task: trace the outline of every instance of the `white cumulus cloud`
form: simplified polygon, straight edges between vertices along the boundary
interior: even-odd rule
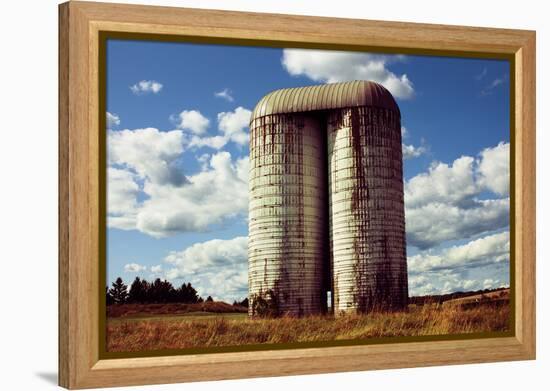
[[[204,154],[198,159],[202,169],[194,175],[185,176],[181,164],[185,136],[182,130],[163,132],[153,128],[129,130],[108,131],[108,223],[110,227],[128,230],[134,229],[155,237],[163,237],[182,232],[206,231],[233,218],[245,218],[248,207],[248,156],[233,161],[230,152],[219,152],[212,155]]]
[[[247,281],[248,277],[247,266],[247,249],[248,241],[247,237],[238,237],[228,240],[221,240],[217,239],[195,244],[181,251],[171,252],[163,261],[172,266],[166,273],[166,277],[172,280],[179,279],[190,281],[203,297],[210,295],[219,300],[231,301],[237,299],[241,299],[247,295]]]
[[[195,136],[190,139],[189,144],[190,147],[207,147],[218,150],[222,149],[228,142],[227,138],[221,135],[212,136],[202,137]]]
[[[509,189],[510,180],[509,171],[509,165],[510,147],[509,143],[504,143],[500,142],[496,147],[484,149],[481,153],[481,160],[479,166],[479,172],[480,176],[479,181],[481,185],[494,192],[501,195],[509,195]]]
[[[107,172],[107,202],[108,226],[124,229],[130,229],[135,227],[135,210],[137,206],[137,199],[139,192],[139,186],[135,179],[135,174],[127,170],[108,167]]]
[[[483,280],[483,289],[492,289],[504,286],[506,286],[506,284],[503,284],[500,280],[491,278],[486,278],[488,279]]]
[[[510,246],[509,239],[509,232],[501,232],[473,240],[463,245],[458,245],[446,248],[438,253],[430,250],[408,257],[408,265],[410,273],[421,273],[429,271],[462,268],[473,268],[485,265],[491,263],[500,263],[509,261]]]
[[[454,161],[451,165],[440,162],[436,162],[431,165],[428,172],[419,174],[407,181],[405,189],[406,202],[408,207],[414,207],[436,202],[449,203],[459,203],[465,199],[476,194],[478,190],[475,182],[474,173],[474,158],[468,156],[464,156]]]
[[[177,167],[177,160],[183,151],[183,133],[180,129],[166,132],[151,128],[130,130],[108,131],[108,144],[107,152],[109,165],[120,165],[134,170],[141,179],[147,179],[154,183],[180,185],[185,182],[185,178],[180,168]]]
[[[422,145],[416,146],[411,144],[409,145],[402,142],[402,154],[404,160],[418,157],[427,153],[429,149],[424,144],[424,140],[422,140]],[[405,126],[401,126],[401,133],[402,141],[410,136],[410,132]]]
[[[414,296],[433,294],[442,294],[460,291],[471,291],[495,288],[508,285],[509,277],[508,271],[510,254],[509,232],[501,232],[479,238],[462,245],[458,245],[442,249],[437,251],[433,250],[424,251],[408,257],[409,285],[409,295]]]
[[[155,274],[159,274],[162,273],[163,269],[162,265],[158,264],[160,265],[155,265],[150,268],[151,272]]]
[[[208,169],[187,177],[188,183],[178,187],[174,187],[145,182],[144,191],[149,197],[140,206],[137,216],[137,229],[155,237],[162,237],[181,232],[194,231],[206,231],[212,226],[238,216],[245,216],[248,208],[248,156],[232,161],[230,153],[223,151],[211,156]]]
[[[418,157],[426,153],[427,152],[427,148],[423,146],[418,146],[402,144],[402,149],[403,159],[408,159]]]
[[[407,243],[423,250],[450,240],[467,239],[485,233],[507,227],[509,223],[509,199],[506,192],[509,175],[507,148],[509,144],[502,143],[494,147],[483,150],[478,158],[463,156],[457,159],[451,164],[434,162],[427,172],[416,175],[405,183],[405,199],[407,234]],[[494,198],[482,198],[484,192],[492,194]]]
[[[242,107],[237,107],[233,112],[221,112],[217,114],[218,128],[221,134],[213,136],[200,137],[196,136],[192,137],[189,143],[189,147],[204,147],[204,146],[219,150],[230,142],[243,146],[247,145],[249,141],[249,133],[248,128],[251,115],[251,111]]]
[[[106,123],[108,128],[112,127],[117,126],[121,123],[120,118],[117,114],[109,113],[111,112],[106,112]]]
[[[156,81],[152,80],[142,80],[137,83],[131,86],[130,85],[130,90],[136,95],[142,95],[151,93],[156,94],[162,90],[163,86],[162,84]]]
[[[467,208],[443,203],[432,203],[416,208],[406,208],[407,244],[423,249],[434,247],[447,241],[470,238],[478,234],[494,231],[495,229],[506,228],[509,224],[509,199],[502,199],[498,200],[486,200],[474,202],[472,206]]]
[[[247,131],[251,116],[251,111],[242,107],[238,107],[232,112],[224,112],[218,113],[217,119],[219,128],[225,137],[239,145],[247,145],[249,140],[249,135]]]
[[[124,271],[128,273],[138,273],[147,269],[146,266],[135,263],[129,263],[124,266]]]
[[[203,135],[206,131],[210,123],[209,119],[204,116],[200,111],[196,110],[184,110],[177,115],[179,119],[178,124],[178,128],[191,131],[194,135]]]
[[[365,53],[315,50],[305,49],[283,49],[282,64],[289,74],[295,76],[305,76],[314,81],[329,83],[357,80],[370,80],[381,84],[389,90],[396,98],[407,99],[414,96],[414,86],[406,74],[398,75],[390,71],[387,67],[388,62],[398,57],[376,55]]]

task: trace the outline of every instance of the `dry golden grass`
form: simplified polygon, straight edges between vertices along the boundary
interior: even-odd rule
[[[244,315],[238,319],[216,315],[201,317],[154,319],[109,319],[107,330],[107,350],[112,352],[192,348],[254,344],[261,344],[359,339],[378,337],[437,335],[498,331],[508,330],[509,306],[480,305],[474,308],[464,308],[460,305],[450,306],[427,305],[419,307],[411,306],[407,312],[391,313],[376,313],[368,315],[352,315],[335,318],[327,316],[314,316],[302,318],[285,317],[273,319],[249,319]]]

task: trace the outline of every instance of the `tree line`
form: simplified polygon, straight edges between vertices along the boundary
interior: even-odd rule
[[[205,300],[200,296],[195,288],[189,283],[183,283],[180,287],[176,288],[169,281],[158,278],[152,282],[136,277],[129,288],[119,276],[112,284],[111,288],[106,287],[106,305],[134,304],[150,304],[183,303],[190,304],[206,302],[213,302],[213,298],[209,295]],[[248,306],[248,298],[240,302],[236,301],[232,305],[237,305]]]
[[[106,299],[107,305],[133,303],[143,304],[158,303],[199,303],[205,301],[198,294],[195,288],[189,283],[184,283],[176,289],[169,281],[158,278],[152,282],[136,277],[128,290],[128,287],[119,276],[112,284],[111,288],[106,288]],[[206,301],[214,301],[209,295]]]

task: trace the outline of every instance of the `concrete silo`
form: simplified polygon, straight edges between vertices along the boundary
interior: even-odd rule
[[[270,113],[262,116],[255,117],[251,124],[250,143],[249,210],[249,311],[251,315],[271,314],[300,316],[322,312],[326,303],[324,286],[326,261],[325,256],[328,237],[327,213],[322,213],[326,205],[325,145],[325,140],[319,137],[320,123],[314,116]]]
[[[333,283],[334,310],[336,314],[343,312],[368,312],[374,309],[390,310],[401,309],[407,305],[408,288],[405,240],[405,229],[400,118],[397,106],[374,100],[370,105],[343,109],[329,113],[327,121],[330,228]]]
[[[391,94],[383,87],[373,82],[357,81],[278,90],[266,95],[257,105],[251,120],[250,171],[249,286],[250,312],[254,313],[255,299],[261,298],[272,304],[278,314],[302,315],[323,312],[326,307],[326,295],[330,290],[332,299],[331,307],[337,315],[346,312],[367,312],[374,309],[399,309],[406,306],[408,294],[405,243],[400,112]]]

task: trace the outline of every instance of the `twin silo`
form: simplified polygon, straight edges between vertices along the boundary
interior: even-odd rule
[[[323,313],[329,309],[336,314],[351,312],[368,312],[374,309],[397,310],[407,306],[408,292],[406,258],[400,113],[397,104],[389,92],[379,84],[366,81],[348,82],[278,90],[268,94],[259,101],[252,115],[250,126],[249,229],[249,313],[256,316],[260,303],[267,303],[276,314],[298,316]]]

